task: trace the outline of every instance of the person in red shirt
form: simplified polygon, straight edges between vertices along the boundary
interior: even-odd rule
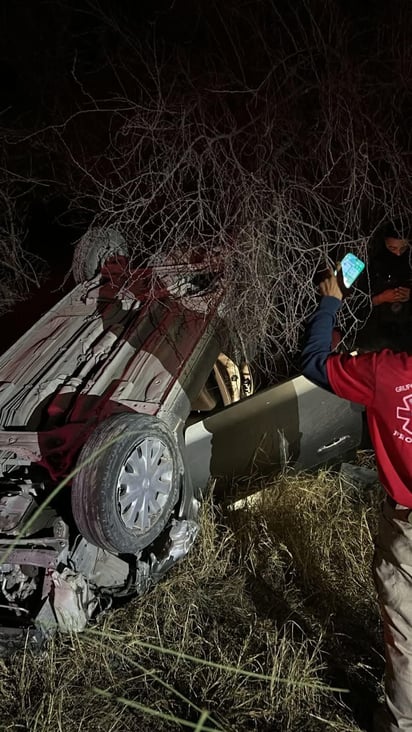
[[[376,718],[375,732],[412,731],[412,355],[387,349],[355,355],[331,353],[332,334],[336,315],[341,305],[343,295],[336,277],[332,273],[320,283],[321,300],[317,310],[309,321],[302,356],[302,372],[307,378],[341,397],[365,406],[371,440],[375,451],[378,474],[386,493],[379,525],[373,569],[383,620],[386,661],[385,678],[385,706]]]

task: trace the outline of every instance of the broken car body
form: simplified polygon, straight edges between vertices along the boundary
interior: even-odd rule
[[[363,419],[358,408],[318,388],[301,376],[252,394],[249,370],[233,361],[233,347],[226,333],[224,299],[218,263],[167,264],[149,269],[132,269],[118,235],[97,230],[80,250],[86,275],[77,275],[78,284],[0,358],[0,648],[8,651],[27,637],[33,645],[56,628],[78,631],[117,597],[143,593],[189,550],[198,532],[197,513],[210,476],[221,482],[250,473],[274,473],[288,465],[301,470],[344,457],[360,443]],[[103,254],[89,264],[97,245]]]

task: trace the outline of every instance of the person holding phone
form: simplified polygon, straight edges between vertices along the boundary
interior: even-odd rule
[[[370,285],[371,302],[373,310],[359,336],[357,346],[369,348],[382,348],[386,346],[395,350],[412,349],[412,308],[411,297],[412,275],[412,254],[407,227],[403,222],[399,221],[394,223],[390,222],[385,225],[371,245],[367,275],[360,279],[360,288],[367,290]]]
[[[388,306],[385,312],[398,314],[400,312],[410,310],[402,306],[410,301],[412,274],[410,243],[404,227],[399,221],[397,224],[389,223],[384,227],[383,235],[375,244],[371,252],[370,263],[370,273],[372,284],[372,303],[375,307]]]
[[[343,398],[365,406],[370,436],[375,451],[378,474],[386,493],[379,525],[373,569],[383,619],[386,660],[385,681],[385,707],[379,711],[375,723],[376,732],[412,731],[412,356],[404,352],[396,352],[386,349],[356,355],[331,353],[332,332],[337,312],[341,306],[343,295],[338,276],[331,272],[320,284],[321,300],[316,311],[308,323],[305,342],[302,353],[302,372],[308,379]]]

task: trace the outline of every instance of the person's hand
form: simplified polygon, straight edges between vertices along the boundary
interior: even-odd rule
[[[377,300],[378,300],[377,304],[390,303],[394,303],[399,301],[399,298],[397,288],[388,288],[382,292],[377,295]]]
[[[396,288],[398,293],[398,301],[401,302],[405,302],[409,301],[410,297],[410,288],[402,286],[403,287],[400,287]]]
[[[379,305],[384,303],[388,303],[405,302],[409,300],[410,296],[410,288],[404,287],[399,287],[397,288],[393,288],[387,289],[372,298],[373,305]]]
[[[341,300],[343,299],[343,293],[339,285],[337,276],[333,272],[332,270],[329,270],[329,274],[324,280],[320,282],[319,289],[323,296],[331,296]],[[340,266],[339,264],[337,268],[339,275]]]

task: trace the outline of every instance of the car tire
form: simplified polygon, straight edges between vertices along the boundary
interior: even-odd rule
[[[151,544],[163,531],[178,500],[182,474],[182,462],[176,440],[168,427],[157,418],[131,413],[121,413],[113,416],[101,423],[89,437],[80,454],[78,461],[79,471],[74,478],[72,486],[72,509],[74,520],[81,535],[95,545],[115,553],[136,554]]]
[[[103,264],[111,257],[127,255],[127,248],[125,240],[121,234],[114,228],[109,228],[95,227],[88,230],[76,245],[73,256],[72,271],[75,282],[80,284],[91,279],[96,275]]]
[[[254,389],[252,373],[250,365],[246,362],[242,363],[240,367],[228,356],[221,352],[218,357],[213,370],[215,378],[224,406],[227,406],[236,402],[253,394]]]

